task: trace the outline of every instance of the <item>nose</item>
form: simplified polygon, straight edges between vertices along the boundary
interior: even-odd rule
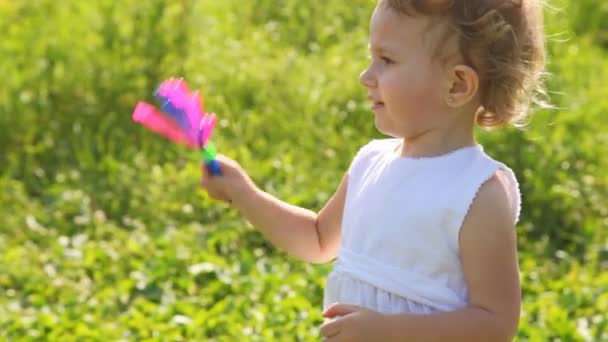
[[[371,69],[371,65],[363,71],[361,73],[359,77],[360,83],[364,86],[370,88],[374,87],[378,84],[373,74]]]

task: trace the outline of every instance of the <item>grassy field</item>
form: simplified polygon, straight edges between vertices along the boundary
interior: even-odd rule
[[[374,4],[369,0],[332,1],[260,0],[182,0],[16,1],[0,0],[0,76],[0,338],[12,341],[111,341],[318,341],[323,285],[331,266],[302,264],[272,247],[234,211],[207,198],[197,187],[199,177],[198,156],[172,145],[131,122],[130,113],[139,99],[151,101],[151,92],[165,77],[182,76],[205,94],[206,108],[222,117],[214,140],[221,152],[238,160],[263,189],[295,204],[318,210],[333,192],[356,150],[371,137],[377,137],[357,75],[366,65],[368,19]],[[606,83],[608,79],[608,6],[601,0],[552,1],[546,19],[550,59],[548,87],[556,110],[534,112],[527,129],[478,133],[489,154],[507,163],[519,174],[523,195],[522,222],[518,228],[524,303],[518,341],[608,341],[608,133]]]

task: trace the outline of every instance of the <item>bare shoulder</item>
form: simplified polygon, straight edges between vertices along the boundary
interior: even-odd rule
[[[476,235],[480,233],[487,234],[501,234],[500,230],[508,230],[501,233],[514,234],[515,218],[516,214],[513,207],[513,194],[509,190],[507,176],[504,171],[499,170],[481,186],[472,204],[463,224],[461,232],[461,237],[468,232],[472,232]]]

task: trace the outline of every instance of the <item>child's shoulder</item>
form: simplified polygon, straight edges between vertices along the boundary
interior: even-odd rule
[[[489,203],[494,206],[503,207],[505,203],[509,203],[509,210],[516,224],[519,220],[521,209],[521,194],[518,180],[514,171],[505,163],[489,155],[483,150],[477,155],[477,162],[473,163],[478,171],[479,179],[482,181],[475,185],[479,187],[475,192],[474,200],[477,202],[481,201],[487,204]]]

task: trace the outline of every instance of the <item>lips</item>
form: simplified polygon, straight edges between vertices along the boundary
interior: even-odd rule
[[[380,101],[372,101],[370,105],[372,110],[375,110],[380,109],[384,107],[384,102]]]
[[[377,97],[373,96],[370,94],[368,94],[368,98],[370,102],[370,106],[371,110],[376,110],[384,107],[384,102],[377,99]]]

